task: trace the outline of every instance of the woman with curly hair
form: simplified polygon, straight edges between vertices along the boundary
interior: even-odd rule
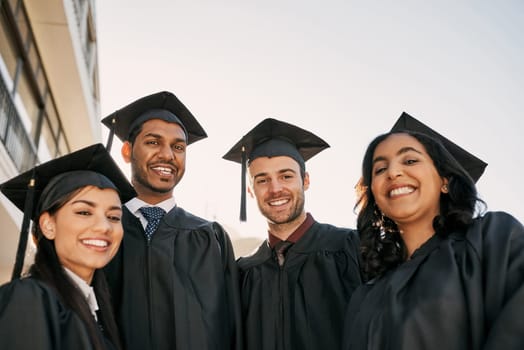
[[[102,268],[113,258],[123,238],[121,198],[126,200],[134,195],[134,191],[103,146],[98,144],[41,165],[8,181],[0,186],[2,193],[34,221],[32,234],[37,250],[34,263],[27,274],[21,278],[15,266],[12,281],[0,287],[0,349],[71,349],[100,350],[121,348],[119,337],[111,306],[109,294]],[[18,254],[16,266],[22,266],[26,233],[22,228],[21,239],[22,254]]]
[[[484,212],[485,205],[478,197],[474,181],[462,166],[467,160],[455,158],[438,139],[411,130],[395,130],[377,137],[369,144],[363,160],[362,175],[358,188],[359,196],[357,225],[361,240],[362,269],[367,281],[352,296],[346,319],[344,349],[498,349],[524,349],[524,320],[521,315],[524,304],[524,229],[521,223],[510,215],[503,212]]]

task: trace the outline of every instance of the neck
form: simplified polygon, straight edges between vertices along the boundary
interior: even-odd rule
[[[411,257],[415,250],[421,246],[435,234],[435,232],[432,223],[428,223],[406,225],[397,225],[401,233],[401,237],[407,249],[408,257]]]
[[[163,196],[159,196],[158,194],[154,195],[147,195],[141,194],[137,196],[137,198],[151,205],[155,205],[168,199],[171,198],[171,195]]]
[[[134,180],[133,179],[132,183],[135,190],[137,194],[137,198],[151,205],[155,205],[172,197],[173,195],[173,188],[164,192],[165,191],[158,191],[153,188],[144,185],[138,181]]]
[[[135,186],[135,190],[137,193],[137,198],[151,205],[155,205],[168,199],[172,197],[173,195],[173,190],[166,192],[159,192],[150,190],[145,188],[141,186]]]
[[[84,271],[76,271],[76,272],[62,265],[69,273],[74,275],[78,278],[83,280],[84,281],[89,285],[91,285],[94,276],[95,270],[95,269],[88,270]]]
[[[306,219],[307,215],[305,211],[296,218],[291,221],[284,223],[280,223],[268,222],[268,229],[271,234],[278,238],[282,240],[286,240]]]

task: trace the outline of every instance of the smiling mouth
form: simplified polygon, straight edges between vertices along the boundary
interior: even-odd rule
[[[414,188],[410,186],[404,186],[402,187],[396,188],[390,191],[389,193],[389,197],[393,198],[394,197],[402,195],[409,194],[415,191],[415,188]]]
[[[174,171],[173,169],[167,167],[155,166],[157,167],[152,167],[153,172],[154,171],[161,176],[169,176],[173,175]]]
[[[271,201],[268,202],[269,206],[280,206],[285,204],[289,202],[289,199],[281,199],[277,200]]]
[[[97,247],[98,248],[105,248],[109,246],[109,242],[104,240],[96,239],[88,239],[86,240],[82,240],[82,242],[84,245]]]

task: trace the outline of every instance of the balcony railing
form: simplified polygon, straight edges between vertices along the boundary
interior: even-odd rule
[[[0,138],[17,169],[21,172],[28,170],[35,165],[36,159],[36,153],[30,139],[27,134],[12,100],[11,96],[0,74]]]

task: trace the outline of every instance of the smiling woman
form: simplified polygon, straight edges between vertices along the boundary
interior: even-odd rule
[[[0,287],[0,348],[5,349],[117,349],[121,348],[118,333],[111,309],[104,275],[101,269],[113,258],[123,237],[123,231],[120,219],[122,214],[121,201],[134,196],[134,191],[102,145],[95,145],[41,165],[6,182],[0,186],[3,193],[34,222],[32,235],[38,251],[27,276],[19,279],[19,272],[15,269],[12,282]],[[27,233],[22,229],[21,238]],[[33,211],[33,201],[37,205]],[[22,265],[18,260],[16,266]]]
[[[61,265],[83,279],[86,283],[91,284],[95,270],[104,267],[116,253],[123,236],[123,230],[120,222],[122,211],[118,194],[115,190],[110,188],[102,189],[95,186],[87,186],[73,192],[73,196],[66,195],[66,202],[55,206],[40,214],[38,227],[47,240],[54,241],[54,247]]]
[[[430,156],[425,150],[424,146],[413,136],[406,134],[393,134],[385,139],[375,148],[372,172],[371,190],[374,194],[377,205],[385,216],[395,221],[399,230],[402,234],[402,239],[409,256],[423,243],[433,235],[434,231],[432,224],[434,219],[439,213],[439,200],[441,193],[447,193],[447,179],[440,176]]]
[[[521,311],[524,304],[524,227],[511,215],[501,212],[484,212],[484,202],[478,198],[474,181],[482,174],[486,164],[426,127],[423,133],[406,128],[378,136],[369,145],[364,156],[361,179],[359,184],[358,221],[362,266],[367,282],[354,292],[347,310],[345,332],[344,349],[499,349],[523,349],[524,345]]]

